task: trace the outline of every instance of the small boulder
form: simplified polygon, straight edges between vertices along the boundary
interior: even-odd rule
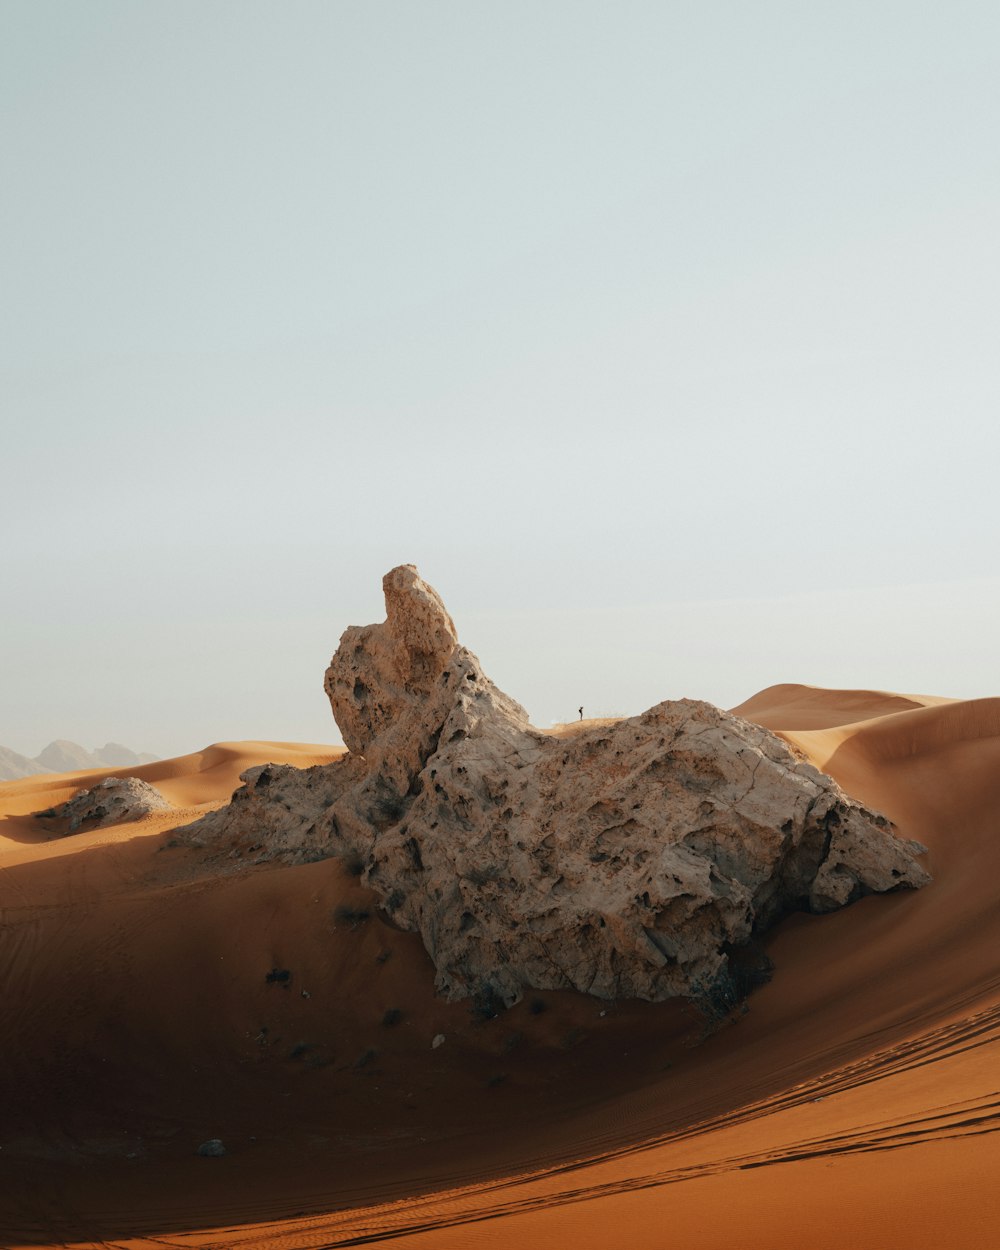
[[[202,1157],[221,1157],[226,1155],[227,1151],[221,1139],[213,1138],[206,1141],[200,1144],[197,1150],[197,1154]]]
[[[68,833],[76,833],[85,823],[91,828],[100,828],[136,820],[154,812],[168,810],[172,806],[157,789],[143,780],[133,777],[108,777],[90,789],[78,792],[72,799],[58,806],[36,813],[37,817],[52,817],[68,819]]]

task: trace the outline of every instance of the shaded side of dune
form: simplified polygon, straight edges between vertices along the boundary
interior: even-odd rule
[[[345,864],[203,874],[195,850],[169,846],[171,831],[151,818],[120,838],[85,834],[78,845],[7,841],[0,868],[7,1036],[0,1088],[6,1112],[0,1227],[8,1244],[125,1240],[136,1246],[187,1229],[188,1244],[313,1246],[404,1241],[415,1246],[511,1245],[660,1246],[666,1229],[679,1244],[776,1250],[808,1243],[818,1249],[988,1245],[999,1213],[991,1178],[1000,1166],[996,1077],[1000,1062],[1000,917],[994,884],[1000,875],[1000,699],[885,706],[886,695],[812,691],[788,725],[772,724],[857,797],[929,847],[933,883],[916,894],[869,898],[834,916],[793,918],[767,940],[776,973],[736,1022],[713,1032],[672,1005],[614,1005],[603,1017],[581,996],[550,994],[491,1020],[433,998],[431,968],[416,938],[383,923]],[[233,743],[218,755],[136,769],[176,801],[221,802],[239,769],[261,757]],[[44,791],[4,793],[16,830]],[[231,1139],[225,1160],[199,1160],[194,1147],[210,1135]],[[49,801],[80,782],[55,778]]]

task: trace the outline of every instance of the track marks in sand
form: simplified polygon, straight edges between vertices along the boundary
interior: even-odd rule
[[[967,1096],[940,1102],[925,1100],[916,1112],[913,1093],[900,1101],[900,1113],[865,1118],[857,1113],[871,1084],[921,1078],[921,1070],[937,1064],[952,1068],[981,1058],[992,1073],[1000,1073],[1000,1006],[994,1006],[882,1049],[733,1111],[628,1147],[593,1152],[587,1157],[531,1172],[334,1215],[216,1228],[209,1233],[176,1234],[141,1244],[177,1247],[199,1246],[315,1250],[374,1244],[720,1176],[803,1162],[830,1160],[849,1155],[882,1154],[915,1146],[987,1136],[1000,1132],[1000,1088],[983,1091],[979,1080]],[[840,1097],[851,1099],[839,1126],[824,1108],[822,1131],[809,1131],[811,1106]],[[958,1085],[951,1070],[933,1087],[952,1092]],[[247,1220],[262,1219],[259,1210],[246,1212]]]
[[[997,1219],[995,1172],[1000,1163],[1000,984],[995,953],[1000,700],[965,702],[797,687],[762,693],[761,705],[749,715],[792,734],[852,792],[930,846],[934,885],[912,897],[863,902],[842,916],[798,924],[776,939],[777,975],[744,1023],[688,1053],[680,1030],[667,1046],[657,1034],[641,1087],[612,1095],[602,1086],[604,1068],[581,1061],[581,1079],[592,1080],[595,1102],[584,1107],[539,1099],[538,1123],[507,1125],[493,1153],[478,1155],[465,1138],[446,1131],[431,1152],[414,1141],[412,1161],[374,1149],[348,1173],[310,1153],[293,1118],[276,1125],[291,1150],[263,1164],[236,1149],[218,1165],[179,1162],[151,1128],[147,1162],[128,1162],[121,1143],[93,1166],[100,1185],[86,1191],[74,1171],[23,1161],[4,1242],[16,1222],[25,1243],[191,1248],[301,1250],[380,1243],[442,1247],[674,1245],[792,1250],[801,1243],[828,1250],[850,1243],[869,1249],[992,1245]],[[3,938],[22,974],[14,1068],[30,1062],[46,1039],[40,994],[60,1003],[60,1017],[70,1021],[93,1011],[73,977],[64,985],[76,917],[102,965],[133,958],[121,991],[148,975],[170,995],[173,964],[160,967],[147,932],[132,928],[136,915],[170,915],[183,942],[201,913],[196,886],[168,855],[149,861],[151,825],[121,831],[122,848],[103,846],[91,861],[84,840],[34,844],[19,812],[48,805],[50,795],[2,800],[18,839],[0,838],[0,874]],[[246,758],[201,754],[160,767],[174,803],[222,802],[232,775],[261,758],[279,758],[273,746],[249,743]],[[470,1125],[492,1133],[488,1105],[469,1101]],[[35,1133],[32,1138],[63,1158],[75,1143]],[[97,983],[113,1009],[119,980],[103,975]],[[66,1125],[54,1102],[61,1129],[89,1133],[88,1123]],[[70,1095],[73,1073],[56,1071]],[[86,1158],[101,1151],[87,1136]],[[46,958],[52,976],[38,980]]]

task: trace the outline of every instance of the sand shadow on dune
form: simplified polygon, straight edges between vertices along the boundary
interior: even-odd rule
[[[33,815],[13,816],[0,816],[0,838],[12,843],[23,845],[36,845],[62,839],[68,832],[68,821],[58,822],[50,818],[37,817]]]
[[[497,1020],[473,1018],[468,1004],[445,1005],[433,995],[433,969],[418,939],[381,923],[371,895],[336,860],[295,867],[198,871],[196,852],[169,846],[169,832],[8,868],[0,881],[6,951],[5,1008],[9,1022],[0,1087],[5,1112],[4,1161],[22,1181],[8,1192],[6,1224],[23,1208],[23,1237],[46,1240],[61,1209],[107,1195],[87,1224],[112,1237],[138,1228],[136,1206],[149,1205],[149,1224],[190,1228],[201,1222],[198,1194],[235,1222],[244,1217],[248,1191],[269,1211],[328,1205],[329,1175],[368,1184],[375,1155],[390,1178],[422,1173],[407,1156],[436,1139],[517,1123],[549,1067],[571,1070],[581,1054],[569,1039],[582,1009],[563,1009],[547,995],[543,1010]],[[228,1138],[231,1153],[218,1165],[195,1156],[199,1141],[215,1134]],[[52,1210],[29,1216],[41,1190],[50,1195]],[[432,1051],[431,1040],[440,1032],[449,1044]]]
[[[507,1012],[435,997],[431,963],[418,938],[381,922],[373,897],[339,860],[281,867],[202,866],[196,850],[170,846],[168,831],[7,869],[0,877],[6,950],[5,1008],[9,1022],[0,1086],[5,1119],[0,1145],[11,1182],[0,1207],[0,1230],[28,1245],[83,1238],[102,1241],[348,1209],[385,1196],[414,1198],[467,1179],[505,1176],[526,1168],[637,1145],[664,1126],[685,1124],[736,1097],[732,1088],[699,1077],[715,1043],[703,1019],[682,1003],[607,1003],[570,992],[533,993]],[[622,1100],[671,1081],[655,1115],[624,1116]],[[229,1153],[218,1161],[197,1156],[197,1146],[209,1137],[222,1137]]]

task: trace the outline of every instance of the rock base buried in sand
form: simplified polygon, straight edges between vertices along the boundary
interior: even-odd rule
[[[202,1157],[221,1157],[227,1154],[226,1149],[221,1139],[210,1139],[200,1144],[197,1150],[197,1154]]]
[[[386,622],[345,631],[324,684],[350,754],[338,762],[305,770],[269,765],[247,771],[230,805],[190,827],[203,839],[266,846],[268,855],[292,861],[348,856],[396,926],[419,932],[435,966],[437,988],[450,998],[472,997],[485,1010],[517,1000],[526,989],[572,988],[607,999],[726,996],[731,953],[791,910],[827,912],[870,893],[922,886],[929,878],[914,858],[924,848],[895,836],[887,820],[850,799],[831,778],[796,758],[778,736],[709,704],[685,699],[662,703],[635,717],[556,739],[531,727],[524,709],[490,683],[474,655],[458,643],[454,626],[437,593],[407,564],[385,576]]]
[[[170,809],[171,805],[157,789],[143,780],[133,777],[122,778],[108,777],[89,790],[82,790],[66,803],[37,813],[37,817],[55,817],[69,820],[68,833],[76,832],[85,824],[94,829],[136,820],[151,813]]]

